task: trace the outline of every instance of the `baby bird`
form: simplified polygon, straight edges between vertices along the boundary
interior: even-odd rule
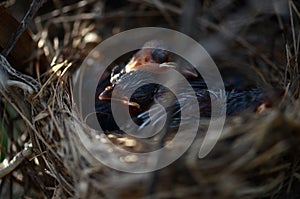
[[[199,73],[189,64],[177,55],[170,52],[157,41],[150,41],[145,44],[137,53],[135,53],[128,63],[114,68],[110,76],[103,80],[102,78],[97,87],[95,99],[97,118],[102,129],[107,132],[116,131],[120,132],[119,130],[124,128],[120,128],[116,123],[112,114],[111,106],[111,102],[123,104],[125,107],[129,107],[129,112],[133,121],[142,128],[150,124],[151,120],[153,124],[162,119],[163,111],[160,106],[152,106],[155,104],[161,104],[169,116],[168,128],[175,129],[182,124],[188,124],[195,111],[191,109],[188,116],[181,118],[181,105],[186,104],[188,109],[192,95],[196,95],[201,117],[211,118],[211,101],[220,99],[218,98],[225,94],[227,99],[227,106],[226,115],[234,115],[247,110],[255,112],[259,106],[267,101],[263,88],[253,85],[245,85],[241,87],[243,79],[241,75],[237,73],[224,73],[223,77],[225,90],[220,92],[210,91]],[[192,87],[193,91],[188,91],[185,87],[181,87],[181,82],[177,82],[177,96],[168,88],[152,81],[157,74],[163,75],[170,69],[179,71]],[[116,87],[118,88],[113,97],[112,94]],[[131,92],[133,93],[129,98],[126,94]],[[213,92],[214,99],[210,99]],[[151,119],[149,115],[151,112]]]

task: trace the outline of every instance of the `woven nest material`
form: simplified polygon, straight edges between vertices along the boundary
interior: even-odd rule
[[[49,2],[35,19],[37,25],[38,49],[49,61],[44,74],[37,76],[42,86],[38,92],[29,94],[16,85],[2,90],[2,101],[8,103],[16,112],[21,121],[11,121],[9,129],[17,128],[18,136],[8,136],[12,146],[7,152],[7,160],[28,146],[34,153],[21,162],[18,168],[11,173],[8,178],[2,178],[2,185],[8,179],[18,185],[14,194],[21,194],[25,197],[62,198],[220,198],[300,198],[299,186],[300,182],[300,163],[299,154],[300,132],[299,67],[298,58],[299,28],[296,24],[299,20],[299,5],[292,1],[282,4],[286,8],[279,11],[262,4],[256,8],[253,4],[246,6],[236,2],[229,5],[222,1],[205,1],[195,11],[189,4],[194,1],[180,2],[155,1],[103,2],[94,1],[64,2],[59,2],[61,7],[57,9]],[[141,26],[158,26],[169,27],[183,31],[200,41],[211,41],[206,46],[218,65],[233,65],[239,70],[243,71],[243,67],[249,67],[269,86],[283,90],[282,98],[274,100],[273,106],[259,114],[255,113],[244,113],[227,118],[222,134],[212,151],[204,158],[198,159],[199,149],[203,140],[203,134],[199,133],[191,146],[180,158],[170,165],[155,172],[140,174],[125,173],[111,168],[96,159],[93,153],[102,154],[108,162],[146,165],[149,160],[139,159],[121,152],[115,153],[113,146],[117,145],[129,151],[138,152],[151,148],[151,141],[141,141],[127,135],[107,134],[98,134],[85,123],[74,101],[72,78],[76,70],[92,48],[102,40],[120,31]],[[203,120],[199,131],[205,131],[209,121]],[[192,13],[191,24],[177,21],[191,19],[188,13]],[[261,11],[265,8],[273,11]],[[215,45],[214,40],[222,44]],[[181,146],[173,146],[175,150]]]

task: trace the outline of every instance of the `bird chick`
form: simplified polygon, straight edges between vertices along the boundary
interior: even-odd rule
[[[152,106],[155,104],[161,104],[164,108],[166,112],[170,113],[169,124],[170,127],[176,129],[180,124],[184,124],[188,125],[191,117],[195,114],[195,110],[187,110],[190,114],[184,118],[181,118],[182,103],[188,109],[191,102],[192,96],[196,95],[201,115],[201,117],[211,118],[211,104],[212,100],[218,100],[225,95],[227,98],[227,115],[234,115],[246,110],[250,110],[255,112],[258,107],[266,101],[266,97],[262,88],[252,85],[241,89],[240,78],[239,74],[234,74],[233,78],[228,73],[224,79],[225,90],[216,92],[209,90],[200,74],[189,64],[185,62],[177,62],[182,58],[170,52],[157,41],[150,41],[145,44],[130,60],[126,65],[116,67],[108,79],[98,83],[102,85],[97,89],[95,102],[98,121],[103,130],[112,131],[121,129],[116,123],[112,114],[111,106],[111,102],[121,103],[125,107],[129,107],[129,111],[133,121],[142,128],[148,125],[152,121],[153,125],[162,118],[163,110],[157,106]],[[162,85],[151,82],[155,75],[159,74],[163,74],[170,69],[179,71],[188,82],[194,90],[188,90],[175,80],[179,95],[176,96],[171,90]],[[117,86],[119,91],[112,97],[112,93]],[[238,79],[239,85],[236,85],[232,79]],[[130,97],[126,95],[130,90],[133,93]],[[150,119],[149,115],[151,111],[152,115]]]

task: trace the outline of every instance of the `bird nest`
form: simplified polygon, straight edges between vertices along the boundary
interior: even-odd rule
[[[299,21],[299,5],[292,1],[284,3],[274,1],[274,5],[255,5],[247,1],[247,6],[237,2],[229,4],[224,1],[203,1],[202,5],[197,5],[196,1],[175,1],[171,3],[166,1],[114,1],[100,2],[92,1],[58,1],[48,2],[35,17],[36,47],[34,55],[26,65],[28,69],[16,68],[22,72],[35,77],[41,85],[37,91],[27,89],[32,85],[14,78],[12,84],[6,84],[1,90],[1,105],[3,128],[7,133],[7,148],[2,144],[1,155],[5,154],[1,167],[1,194],[6,197],[3,187],[10,187],[14,194],[29,197],[64,198],[72,197],[77,198],[270,198],[299,197],[300,165],[298,156],[300,139],[299,63],[298,62],[299,30],[296,22]],[[133,155],[115,151],[116,145],[128,151],[138,153],[151,149],[153,141],[136,139],[128,135],[109,132],[99,134],[87,125],[75,102],[73,76],[90,50],[103,40],[123,30],[144,26],[160,26],[180,30],[203,43],[218,65],[223,66],[233,65],[237,70],[244,71],[251,68],[264,84],[281,91],[280,98],[272,100],[272,107],[259,113],[245,112],[227,118],[221,136],[211,152],[203,158],[197,157],[204,136],[199,133],[190,147],[180,158],[168,166],[152,172],[135,174],[115,170],[97,159],[94,154],[102,154],[106,161],[116,164],[139,165],[146,165],[153,160],[140,159]],[[209,121],[201,120],[199,132],[206,130]],[[169,151],[180,149],[180,144]],[[186,132],[182,139],[188,137],[190,133]]]

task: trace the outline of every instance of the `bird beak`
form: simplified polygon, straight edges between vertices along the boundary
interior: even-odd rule
[[[175,62],[168,62],[160,64],[159,65],[158,67],[161,68],[167,68],[165,69],[170,68],[176,69],[177,67]]]
[[[196,69],[195,69],[191,66],[185,66],[179,65],[175,62],[165,62],[167,63],[163,63],[159,65],[159,68],[166,69],[172,68],[173,69],[177,69],[180,73],[186,77],[198,77],[198,73],[197,73]]]
[[[107,86],[103,92],[102,91],[98,97],[99,100],[110,100],[111,99],[112,91],[112,87],[111,86]]]
[[[110,100],[115,102],[119,102],[125,105],[133,107],[140,108],[140,105],[139,104],[135,102],[131,102],[127,97],[117,98],[112,98],[112,94],[113,88],[111,86],[107,86],[103,92],[98,96],[98,99],[101,101],[106,100]]]
[[[181,73],[182,74],[186,77],[198,77],[198,75],[197,71],[194,67],[190,66],[184,66],[179,69],[179,70]]]

